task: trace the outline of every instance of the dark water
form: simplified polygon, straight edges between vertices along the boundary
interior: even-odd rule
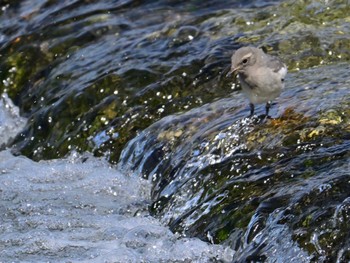
[[[350,147],[349,72],[350,45],[348,16],[350,9],[349,1],[172,1],[2,1],[0,41],[0,91],[9,96],[20,109],[20,114],[28,119],[26,125],[14,136],[2,141],[17,155],[24,155],[36,161],[63,157],[74,152],[91,152],[117,165],[123,174],[135,174],[149,180],[152,185],[150,211],[164,224],[169,226],[173,232],[226,246],[235,251],[232,262],[347,262],[350,256],[348,240],[349,226],[349,151]],[[286,88],[271,109],[272,119],[246,118],[248,111],[247,102],[234,81],[225,77],[233,50],[248,44],[263,47],[268,53],[280,56],[289,67]],[[257,107],[257,113],[263,112],[263,107]]]

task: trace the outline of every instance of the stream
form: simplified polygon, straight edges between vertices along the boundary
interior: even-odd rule
[[[44,0],[2,0],[0,4],[0,212],[0,262],[346,262],[350,261],[349,227],[350,213],[350,1],[293,1],[289,0],[227,1],[149,1],[119,0],[99,1],[77,0],[54,1]],[[247,45],[261,47],[265,52],[280,57],[288,67],[285,88],[272,105],[269,118],[263,118],[264,105],[257,105],[255,116],[249,117],[249,105],[236,79],[227,76],[233,51]]]

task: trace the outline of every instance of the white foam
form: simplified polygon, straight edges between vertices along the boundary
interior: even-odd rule
[[[15,137],[17,133],[23,129],[26,122],[26,119],[20,116],[18,107],[16,107],[6,93],[2,93],[0,97],[0,147],[6,145],[9,141]]]
[[[72,154],[69,158],[56,160],[35,162],[22,156],[15,157],[7,150],[0,152],[0,193],[2,202],[0,206],[0,219],[2,223],[0,230],[0,244],[4,262],[15,260],[38,261],[60,261],[63,257],[66,261],[103,262],[180,262],[211,262],[216,258],[228,262],[232,257],[232,251],[219,245],[212,245],[195,238],[179,238],[148,213],[150,186],[148,182],[134,175],[126,176],[116,170],[105,161],[88,155]]]

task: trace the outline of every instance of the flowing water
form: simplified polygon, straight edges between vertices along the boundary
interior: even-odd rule
[[[105,160],[94,157],[90,154],[80,154],[73,152],[65,159],[35,162],[23,156],[14,157],[9,150],[2,150],[0,154],[0,193],[1,199],[0,234],[0,262],[199,262],[228,261],[232,259],[232,250],[226,246],[208,244],[196,238],[186,238],[172,233],[168,227],[149,214],[151,184],[136,175],[126,175],[119,172]],[[25,120],[18,115],[18,110],[5,95],[0,102],[1,137],[11,139],[12,133],[18,132],[23,128]]]
[[[350,152],[350,34],[350,1],[344,1],[138,1],[46,1],[6,1],[1,1],[0,67],[0,150],[1,211],[0,224],[0,262],[78,262],[346,262],[350,260],[349,238]],[[272,106],[269,120],[259,116],[248,118],[249,107],[235,79],[226,77],[233,51],[243,45],[260,46],[270,54],[277,55],[288,65],[286,88]],[[264,111],[262,104],[255,109],[258,115]]]

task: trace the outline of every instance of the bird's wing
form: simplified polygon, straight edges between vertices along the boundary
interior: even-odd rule
[[[270,68],[275,72],[278,73],[276,72],[284,73],[284,76],[287,72],[287,69],[285,64],[278,58],[273,56],[268,56],[267,64],[266,66]],[[284,72],[285,70],[285,74]]]
[[[267,67],[271,68],[274,72],[278,72],[283,68],[287,68],[285,64],[278,58],[277,57],[269,56],[269,59],[267,61]]]

